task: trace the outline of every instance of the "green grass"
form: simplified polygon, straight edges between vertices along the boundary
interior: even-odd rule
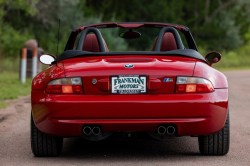
[[[31,87],[32,79],[27,79],[25,84],[22,84],[19,79],[19,76],[17,72],[2,72],[4,73],[0,73],[0,108],[3,108],[7,106],[7,105],[4,101],[4,100],[9,99],[13,99],[17,98],[22,95],[27,95],[31,93]]]

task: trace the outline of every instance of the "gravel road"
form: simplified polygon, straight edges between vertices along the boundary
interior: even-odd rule
[[[30,96],[23,96],[18,99],[9,101],[9,107],[0,110],[0,165],[60,165],[147,165],[205,165],[250,165],[250,78],[250,70],[243,70],[241,71],[228,71],[224,72],[228,78],[229,84],[230,110],[231,143],[229,153],[224,156],[203,156],[199,154],[198,147],[198,139],[195,137],[181,137],[165,141],[159,141],[136,138],[116,138],[112,140],[108,140],[99,142],[89,142],[79,138],[70,138],[64,139],[64,146],[62,155],[56,158],[37,158],[33,156],[30,146]]]

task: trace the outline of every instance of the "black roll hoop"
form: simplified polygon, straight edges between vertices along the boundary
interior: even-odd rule
[[[89,27],[85,29],[84,29],[78,43],[76,50],[82,50],[85,40],[86,37],[88,33],[92,32],[93,33],[96,35],[100,51],[101,52],[106,52],[105,46],[103,40],[102,36],[100,32],[97,28],[93,27]]]
[[[163,38],[165,33],[167,32],[171,32],[174,36],[176,42],[177,48],[178,49],[184,49],[184,47],[182,41],[178,32],[175,28],[169,26],[165,26],[167,27],[162,28],[158,36],[155,46],[154,51],[160,51]]]

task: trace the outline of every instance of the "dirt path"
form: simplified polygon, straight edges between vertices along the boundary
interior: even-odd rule
[[[197,138],[187,137],[182,137],[166,141],[157,141],[138,139],[124,139],[111,141],[93,142],[87,142],[79,138],[75,138],[65,139],[63,153],[60,157],[54,158],[35,158],[32,153],[30,147],[29,123],[30,115],[30,96],[20,97],[19,99],[13,100],[9,107],[4,109],[0,109],[0,165],[49,165],[53,164],[58,165],[114,165],[175,165],[201,165],[205,164],[210,165],[250,165],[250,78],[250,70],[242,71],[230,71],[224,72],[228,78],[229,84],[230,105],[231,145],[229,153],[225,156],[203,156],[199,154],[198,147],[198,142]]]

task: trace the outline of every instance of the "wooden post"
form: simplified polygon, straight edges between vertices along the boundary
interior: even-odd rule
[[[37,48],[33,48],[32,53],[32,78],[34,78],[37,74]]]
[[[27,61],[27,49],[25,48],[24,47],[21,51],[21,63],[20,78],[22,83],[25,83],[26,81],[26,75]]]

